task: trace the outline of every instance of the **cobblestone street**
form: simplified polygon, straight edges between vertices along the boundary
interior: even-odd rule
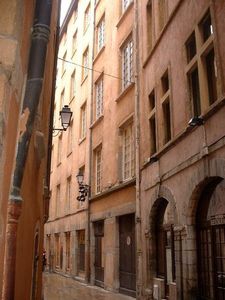
[[[70,278],[68,278],[55,274],[44,273],[43,277],[44,287],[44,300],[96,300],[134,300],[134,298],[123,295],[110,292],[95,286],[91,286],[83,283],[78,282]]]

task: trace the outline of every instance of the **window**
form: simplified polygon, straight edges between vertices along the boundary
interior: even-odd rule
[[[148,4],[147,5],[147,48],[148,52],[152,49],[153,41],[153,22],[152,5],[152,0],[149,0]]]
[[[168,69],[164,74],[161,79],[161,101],[162,105],[163,123],[163,131],[164,129],[163,138],[163,144],[165,144],[171,140],[172,133],[171,130],[171,117],[170,98],[170,86],[169,82]]]
[[[150,136],[150,155],[154,154],[155,153],[157,149],[156,144],[156,117],[155,100],[155,92],[154,90],[150,93],[149,98],[149,112],[150,110],[149,118]]]
[[[89,4],[85,11],[84,16],[84,33],[86,31],[90,23],[90,4]]]
[[[73,23],[75,23],[75,20],[76,22],[78,12],[77,9],[73,12]]]
[[[76,74],[75,71],[76,70],[74,70],[71,76],[70,83],[70,99],[72,100],[75,96],[76,87],[75,74]]]
[[[104,45],[105,39],[105,19],[103,18],[99,23],[97,27],[97,52],[99,52]]]
[[[166,2],[169,0],[159,0],[157,1],[158,5],[158,9],[159,23],[159,27],[160,31],[162,30],[166,22],[167,18],[168,3]]]
[[[100,193],[101,191],[102,172],[102,148],[100,147],[96,150],[95,151],[95,189],[96,193]]]
[[[69,213],[70,209],[71,195],[71,176],[67,178],[66,193],[66,207],[65,212]]]
[[[59,110],[61,110],[63,108],[65,99],[65,89],[63,89],[60,96],[60,105]]]
[[[66,242],[66,271],[69,271],[70,269],[70,232],[66,232],[65,234]]]
[[[56,217],[60,216],[59,215],[60,207],[60,185],[57,185],[56,192]]]
[[[192,115],[199,116],[211,105],[218,99],[218,79],[216,59],[214,49],[213,40],[213,36],[214,32],[211,19],[209,10],[192,33],[190,37],[185,44],[186,48],[187,58],[187,75],[189,87],[191,104],[192,110]]]
[[[95,116],[97,120],[102,114],[103,116],[103,77],[101,77],[97,82],[95,87],[96,93],[95,97],[96,99],[95,103],[96,107],[96,116]]]
[[[67,31],[65,31],[63,35],[63,43],[65,46],[67,39]]]
[[[86,103],[81,107],[80,118],[80,139],[81,139],[85,138],[86,134]]]
[[[122,129],[122,156],[123,176],[123,180],[125,180],[129,179],[133,177],[135,172],[134,171],[135,164],[133,163],[135,162],[134,155],[134,139],[133,124],[129,124],[129,125]]]
[[[73,120],[72,120],[69,127],[68,126],[67,133],[68,131],[67,136],[67,155],[71,154],[72,150],[72,132],[73,124]]]
[[[85,79],[88,75],[88,48],[87,48],[84,53],[83,56],[83,79]]]
[[[122,0],[122,12],[125,12],[126,10],[133,1],[134,0]]]
[[[127,88],[131,83],[133,79],[133,41],[131,40],[130,39],[122,49],[122,79],[123,83],[122,84],[123,90]]]
[[[73,36],[72,41],[72,57],[77,49],[77,31],[76,31]]]
[[[66,70],[65,66],[65,62],[67,54],[67,51],[66,51],[63,56],[62,63],[61,68],[62,66],[62,76],[63,76]]]
[[[58,144],[57,159],[57,164],[60,164],[61,162],[62,147],[62,135],[60,135],[58,139]]]

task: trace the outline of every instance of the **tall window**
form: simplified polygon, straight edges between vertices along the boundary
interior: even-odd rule
[[[84,16],[84,33],[86,31],[88,26],[89,26],[90,22],[90,4],[89,4],[85,11]]]
[[[73,36],[72,41],[72,57],[77,49],[77,31],[76,31]]]
[[[67,178],[66,194],[66,210],[64,210],[68,213],[70,210],[71,194],[71,176]]]
[[[131,2],[132,4],[133,0],[122,0],[122,12],[126,12],[125,11],[128,7],[130,4]]]
[[[158,9],[159,23],[159,29],[162,30],[165,24],[167,19],[168,9],[168,0],[159,0],[157,1],[158,5]]]
[[[152,0],[149,0],[147,4],[147,8],[146,6],[147,12],[147,47],[148,52],[152,49],[153,39],[153,21],[152,4]]]
[[[62,135],[60,135],[58,139],[58,144],[57,159],[57,164],[61,163],[61,159],[62,149]]]
[[[210,12],[208,11],[196,28],[192,33],[186,43],[187,65],[187,74],[189,86],[191,103],[192,105],[192,113],[194,116],[198,116],[202,114],[207,108],[217,100],[218,96],[218,78],[216,61],[214,49],[213,40],[214,31],[211,20]]]
[[[95,187],[96,193],[100,193],[101,191],[102,172],[102,149],[100,146],[95,152]]]
[[[75,69],[71,75],[70,86],[70,99],[72,100],[75,96],[76,87],[75,86],[76,83],[75,78]]]
[[[122,85],[123,89],[124,89],[130,85],[133,79],[133,41],[131,40],[129,40],[124,46],[122,49]]]
[[[87,77],[88,75],[88,47],[83,54],[83,79]]]
[[[63,89],[60,96],[60,105],[59,110],[61,110],[64,104],[65,100],[65,90],[63,87]]]
[[[78,265],[78,272],[84,272],[85,270],[85,230],[79,230],[77,231],[78,247],[78,261],[77,259]]]
[[[95,100],[96,104],[96,116],[95,116],[97,120],[102,114],[103,116],[103,77],[101,77],[97,82],[95,87],[96,89],[96,96],[95,94],[96,102]]]
[[[60,185],[57,185],[56,192],[56,207],[55,205],[56,209],[56,217],[60,216],[59,215],[60,207]]]
[[[70,269],[70,232],[66,232],[65,234],[66,242],[66,271],[69,271]]]
[[[105,39],[105,20],[103,17],[97,26],[97,52],[99,52],[104,45]]]
[[[156,151],[156,113],[155,96],[155,92],[154,90],[150,93],[149,98],[149,110],[150,112],[149,117],[150,135],[150,153],[151,155],[155,153]]]
[[[62,74],[61,72],[62,76],[63,76],[66,70],[65,66],[65,62],[67,54],[67,52],[66,50],[63,56],[61,67],[62,67]]]
[[[168,69],[164,74],[161,79],[161,101],[162,105],[163,123],[164,135],[163,144],[165,144],[171,140],[171,134],[172,136],[171,129],[171,117],[170,98],[170,87],[169,80]]]
[[[129,179],[133,177],[135,173],[134,169],[135,165],[134,152],[134,139],[133,124],[131,124],[129,125],[123,129],[122,136],[122,141],[123,147],[122,151],[123,153],[122,157],[123,173],[123,180],[125,180]]]
[[[80,139],[83,139],[86,135],[86,103],[81,107],[80,116]]]

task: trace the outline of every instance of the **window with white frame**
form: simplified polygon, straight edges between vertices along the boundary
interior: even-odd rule
[[[75,86],[75,69],[71,75],[70,84],[70,100],[72,100],[75,96],[75,89],[76,91]]]
[[[95,166],[96,164],[95,168],[96,172],[95,177],[96,187],[95,185],[96,191],[96,193],[100,193],[101,191],[101,181],[102,173],[101,175],[102,169],[102,149],[100,146],[95,152]]]
[[[102,18],[97,27],[97,52],[99,52],[104,45],[105,41],[105,20],[106,19]]]
[[[95,94],[96,102],[96,119],[98,119],[102,114],[103,116],[103,77],[102,77],[97,81],[96,86],[96,96]]]
[[[87,77],[88,75],[88,47],[83,54],[83,79]]]
[[[81,139],[85,138],[86,134],[86,103],[81,107],[80,116],[80,139]]]
[[[123,90],[131,84],[133,77],[133,40],[131,39],[126,43],[122,49],[122,84]]]
[[[131,2],[132,4],[133,0],[122,0],[122,12],[126,11],[126,10],[130,4]]]
[[[84,33],[86,31],[88,26],[89,26],[90,22],[90,4],[89,4],[85,11],[84,16]]]
[[[134,171],[135,162],[134,155],[134,138],[133,125],[132,123],[124,128],[123,127],[122,136],[122,152],[123,180],[125,180],[129,179],[133,177],[135,172]]]
[[[76,31],[73,36],[72,41],[72,56],[73,56],[77,48],[77,31]]]

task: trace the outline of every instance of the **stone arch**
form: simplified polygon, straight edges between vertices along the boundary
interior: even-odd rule
[[[200,196],[202,193],[205,187],[211,182],[215,180],[219,177],[225,179],[225,161],[224,159],[220,159],[216,158],[218,159],[213,159],[209,161],[208,176],[207,176],[199,182],[196,185],[191,195],[187,209],[187,225],[193,225],[195,224],[196,214]]]
[[[157,218],[163,218],[165,214],[158,214],[162,207],[168,207],[170,204],[172,209],[170,210],[174,212],[174,223],[177,224],[178,220],[178,215],[176,207],[176,203],[173,194],[169,188],[163,185],[156,187],[151,198],[151,205],[149,213],[149,220],[148,229],[145,233],[146,235],[147,259],[147,280],[148,284],[152,287],[154,283],[153,281],[157,274],[157,268],[156,247],[157,249],[156,242],[156,238],[155,229],[156,231]]]

